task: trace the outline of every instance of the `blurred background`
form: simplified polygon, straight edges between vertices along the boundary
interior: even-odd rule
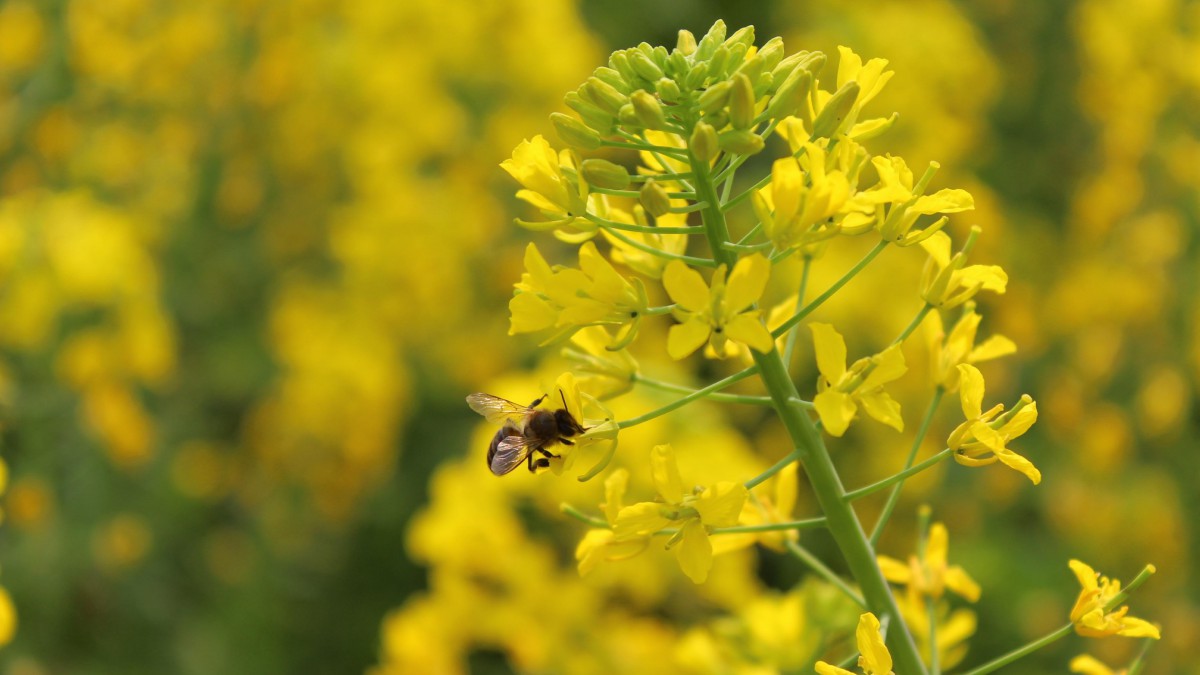
[[[912,482],[880,551],[903,559],[913,548],[913,511],[926,500],[951,531],[951,558],[984,586],[968,666],[1062,625],[1078,590],[1065,562],[1074,556],[1127,581],[1148,561],[1160,571],[1133,599],[1133,613],[1164,625],[1146,673],[1198,673],[1200,424],[1195,399],[1200,378],[1200,2],[1181,0],[794,2],[492,0],[488,2],[273,0],[3,0],[0,14],[0,453],[7,465],[0,546],[0,583],[15,603],[19,627],[0,657],[4,673],[544,673],[797,671],[811,663],[826,617],[846,614],[787,557],[753,548],[720,558],[709,585],[692,587],[668,555],[648,555],[579,578],[571,554],[585,527],[558,514],[561,500],[594,512],[603,495],[600,483],[518,473],[498,481],[483,466],[489,430],[462,402],[474,390],[526,401],[565,367],[555,354],[507,333],[506,303],[531,234],[510,224],[523,211],[498,164],[522,138],[552,133],[547,117],[611,50],[646,42],[671,46],[680,27],[701,35],[716,18],[784,39],[789,51],[850,46],[865,57],[886,57],[897,74],[872,111],[901,113],[896,130],[868,147],[904,156],[914,168],[940,161],[939,185],[969,188],[979,208],[954,224],[957,239],[972,222],[985,228],[972,260],[1004,265],[1012,280],[1007,295],[983,303],[984,329],[1016,339],[1019,354],[984,367],[991,402],[1033,394],[1042,418],[1017,447],[1044,471],[1037,489],[1013,472],[948,466]],[[687,480],[753,474],[787,451],[781,431],[755,411],[711,408],[700,422],[686,410],[624,434],[618,463],[633,467],[632,500],[649,498],[643,467],[651,444],[673,441]],[[887,343],[915,312],[921,256],[892,250],[820,313],[846,333],[853,355]],[[909,438],[864,423],[835,447],[851,485],[877,479],[899,463]],[[1065,673],[1067,659],[1086,650],[1119,667],[1138,645],[1070,637],[1016,667],[1022,673]],[[661,354],[666,321],[639,337],[643,370],[680,383],[701,381]],[[852,242],[834,248],[813,273],[814,290],[833,281],[861,252]],[[935,451],[959,419],[956,401],[945,402],[925,448]],[[900,398],[912,429],[929,398],[917,376]],[[666,399],[636,391],[617,410],[646,410]],[[551,261],[572,263],[571,250],[536,234]],[[829,541],[805,534],[808,545],[842,569]],[[777,275],[780,295],[800,277],[790,266]],[[906,346],[911,363],[921,363],[919,339]],[[804,493],[796,516],[814,513]]]

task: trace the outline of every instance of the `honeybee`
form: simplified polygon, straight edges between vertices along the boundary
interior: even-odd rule
[[[587,431],[567,409],[565,395],[560,392],[563,402],[563,408],[551,411],[536,408],[547,396],[539,397],[527,407],[486,393],[474,393],[466,397],[469,406],[476,412],[486,417],[490,422],[501,423],[502,427],[494,436],[489,445],[487,460],[490,470],[497,476],[508,474],[525,460],[531,472],[549,466],[551,458],[560,457],[546,449],[555,443],[574,445],[569,438]]]

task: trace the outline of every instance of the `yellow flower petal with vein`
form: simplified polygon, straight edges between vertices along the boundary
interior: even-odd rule
[[[748,491],[741,483],[727,482],[720,482],[704,491],[697,499],[694,505],[700,516],[701,522],[705,525],[711,527],[730,527],[737,525],[742,508],[748,496]]]
[[[614,538],[623,539],[634,536],[651,534],[668,526],[671,521],[661,515],[662,505],[658,503],[648,502],[643,502],[622,508],[613,524]]]
[[[885,645],[880,632],[880,623],[872,613],[864,613],[860,618],[856,634],[857,644],[861,654],[859,664],[869,675],[886,675],[892,672],[892,659]]]
[[[830,324],[820,323],[811,323],[810,328],[813,335],[814,347],[819,372],[832,384],[836,384],[846,372],[846,357],[847,349],[843,338]]]
[[[958,368],[960,375],[960,397],[963,413],[968,420],[979,418],[982,414],[982,403],[985,391],[983,377],[979,370],[970,364],[960,364]]]
[[[677,360],[687,357],[707,341],[711,332],[711,326],[704,320],[697,316],[693,316],[684,323],[671,326],[668,335],[668,353],[672,358]]]
[[[725,325],[725,333],[732,340],[744,343],[753,349],[762,353],[770,352],[774,343],[771,334],[763,324],[759,316],[759,312],[739,314]]]
[[[881,391],[877,393],[860,395],[858,399],[866,413],[876,420],[893,428],[898,431],[902,432],[904,428],[900,405],[885,392]]]
[[[663,285],[671,299],[682,308],[692,312],[704,312],[709,306],[709,290],[702,277],[698,272],[679,260],[674,260],[666,266],[662,279]]]
[[[726,317],[739,313],[757,302],[765,289],[770,272],[770,262],[763,256],[757,253],[741,259],[736,263],[728,279],[725,295]]]
[[[697,519],[688,521],[683,527],[681,540],[676,546],[676,556],[682,570],[694,583],[699,584],[705,581],[711,568],[713,553],[712,546],[702,524]]]
[[[651,455],[651,473],[654,484],[660,496],[668,503],[675,503],[680,500],[684,492],[683,484],[674,455],[672,447],[668,444],[654,446]]]
[[[845,432],[856,411],[856,407],[851,396],[831,389],[818,393],[814,398],[814,406],[825,428],[832,436],[841,437]]]

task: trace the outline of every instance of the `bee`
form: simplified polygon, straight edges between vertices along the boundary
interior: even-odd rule
[[[495,434],[489,445],[487,460],[490,470],[497,476],[505,475],[525,461],[530,471],[549,466],[550,459],[560,457],[546,449],[555,443],[574,445],[570,438],[587,431],[568,410],[564,396],[560,390],[564,408],[550,411],[536,408],[547,396],[539,397],[527,407],[486,393],[474,393],[466,397],[469,407],[492,422],[502,424],[502,428]]]

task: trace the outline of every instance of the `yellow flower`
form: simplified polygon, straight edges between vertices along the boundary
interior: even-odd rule
[[[937,233],[945,223],[944,218],[921,230],[910,232],[920,216],[961,212],[974,209],[973,197],[963,189],[943,189],[932,195],[922,195],[923,187],[915,184],[913,174],[902,158],[888,155],[871,159],[879,180],[871,189],[857,193],[851,200],[852,206],[857,212],[846,216],[844,228],[854,231],[863,231],[867,224],[873,224],[885,241],[905,246],[923,242]],[[935,163],[931,163],[931,171],[939,166]],[[883,206],[889,204],[890,208],[885,211]]]
[[[961,305],[982,290],[986,290],[1001,294],[1005,293],[1008,278],[1003,269],[995,265],[978,265],[964,266],[967,252],[961,251],[951,256],[951,239],[944,233],[938,232],[919,243],[930,256],[922,275],[922,298],[932,306],[947,309]]]
[[[1108,605],[1121,593],[1121,581],[1102,576],[1085,563],[1071,559],[1068,564],[1081,584],[1081,591],[1069,616],[1078,634],[1087,637],[1105,637],[1114,635],[1160,639],[1159,628],[1142,619],[1127,616],[1128,606],[1123,606],[1115,610],[1108,609]]]
[[[681,569],[695,584],[704,583],[712,565],[713,547],[708,535],[712,528],[735,526],[749,492],[741,483],[725,482],[685,491],[671,445],[658,445],[651,452],[651,475],[662,502],[644,502],[621,508],[613,524],[614,540],[624,542],[652,535],[669,526],[676,526],[679,531],[668,541],[668,547],[674,547]]]
[[[1126,675],[1128,671],[1126,669],[1114,670],[1088,654],[1083,654],[1075,657],[1070,661],[1069,666],[1071,672],[1086,675]]]
[[[863,671],[865,675],[892,675],[892,659],[885,645],[880,632],[880,625],[878,620],[872,613],[863,613],[860,618],[856,634],[857,645],[860,652],[858,665]],[[819,660],[814,667],[819,675],[855,675],[850,671],[846,670]]]
[[[509,305],[511,315],[510,334],[527,333],[543,333],[548,335],[543,344],[566,337],[583,327],[593,325],[617,325],[625,327],[624,338],[630,338],[647,306],[646,292],[638,279],[631,283],[616,271],[598,251],[593,243],[588,242],[579,248],[580,268],[550,267],[532,242],[528,245],[525,256],[526,271],[515,287],[516,291]]]
[[[633,537],[619,541],[615,539],[612,527],[624,505],[624,496],[628,482],[629,474],[626,469],[617,469],[611,473],[605,481],[605,503],[601,507],[610,528],[594,528],[588,531],[577,547],[575,553],[580,575],[587,575],[600,561],[614,561],[626,559],[642,552],[649,544],[649,536]]]
[[[885,578],[893,583],[906,585],[910,594],[923,598],[940,599],[947,588],[970,602],[976,602],[980,594],[980,587],[963,568],[957,565],[949,566],[947,561],[948,543],[948,533],[945,524],[938,522],[931,525],[923,557],[911,555],[907,564],[887,556],[878,556],[878,563]]]
[[[15,634],[18,626],[18,619],[15,605],[10,595],[4,587],[0,586],[0,647],[6,645],[11,641]]]
[[[938,312],[932,312],[930,320],[930,344],[932,355],[931,363],[934,382],[943,387],[946,392],[952,393],[959,388],[959,376],[958,365],[979,363],[1015,353],[1017,345],[1005,336],[994,334],[976,347],[975,342],[977,331],[981,318],[970,304],[956,323],[948,336],[944,332],[942,321]]]
[[[799,485],[798,478],[799,462],[792,462],[772,478],[773,486],[772,496],[756,495],[755,499],[748,500],[743,509],[739,522],[745,525],[755,525],[787,522],[793,520]],[[767,548],[782,552],[786,550],[786,542],[799,540],[799,534],[797,530],[763,532],[755,534],[738,534],[722,535],[721,543],[731,549],[736,547],[747,546],[757,541]]]
[[[887,59],[877,58],[871,59],[864,64],[861,57],[848,47],[838,46],[839,62],[836,82],[838,90],[853,80],[861,87],[848,117],[849,130],[846,134],[853,138],[859,137],[879,124],[879,120],[872,120],[856,125],[857,119],[863,107],[877,96],[895,73],[885,69],[888,63]]]
[[[770,271],[770,263],[761,255],[755,254],[738,260],[726,283],[726,266],[721,264],[714,273],[711,285],[706,284],[699,273],[680,261],[672,261],[665,269],[662,280],[666,291],[677,305],[674,312],[680,323],[671,327],[668,337],[668,352],[673,359],[683,359],[708,341],[718,357],[724,354],[727,340],[743,343],[760,352],[770,352],[774,343],[770,333],[762,323],[760,310],[753,309],[765,289]]]
[[[899,404],[883,390],[883,385],[899,378],[906,370],[904,357],[898,345],[894,345],[875,355],[858,360],[847,369],[846,364],[846,346],[843,338],[830,324],[814,323],[809,325],[813,335],[817,365],[821,375],[818,379],[817,393],[813,402],[824,427],[833,436],[841,437],[855,416],[859,405],[873,418],[899,431],[904,430]]]
[[[583,230],[584,236],[574,241],[593,237],[597,229],[581,217],[587,212],[588,198],[588,187],[579,174],[579,162],[574,153],[567,149],[558,154],[540,134],[530,140],[523,140],[513,151],[511,158],[503,161],[500,166],[524,187],[517,192],[517,197],[538,209],[547,220],[534,222],[516,220],[522,226],[537,230],[548,230],[571,226]]]
[[[1024,394],[1015,408],[1002,416],[1004,406],[1000,403],[985,412],[981,409],[985,390],[983,377],[977,368],[968,364],[959,364],[958,368],[960,376],[960,401],[966,420],[953,431],[947,442],[957,463],[967,466],[985,466],[999,461],[1009,467],[1024,474],[1036,485],[1041,481],[1041,473],[1030,461],[1005,447],[1009,441],[1022,435],[1033,425],[1037,418],[1036,402]]]
[[[638,364],[625,348],[615,349],[611,335],[601,326],[592,326],[581,329],[572,336],[570,342],[562,351],[562,355],[575,363],[575,371],[580,374],[580,385],[602,401],[630,391],[638,371]]]
[[[772,179],[769,188],[755,192],[752,200],[756,215],[763,224],[764,231],[779,250],[816,243],[836,235],[840,227],[831,219],[840,213],[850,194],[850,185],[846,175],[840,170],[827,170],[826,151],[815,143],[803,143],[804,152],[801,158],[789,157],[775,161],[772,168]]]

